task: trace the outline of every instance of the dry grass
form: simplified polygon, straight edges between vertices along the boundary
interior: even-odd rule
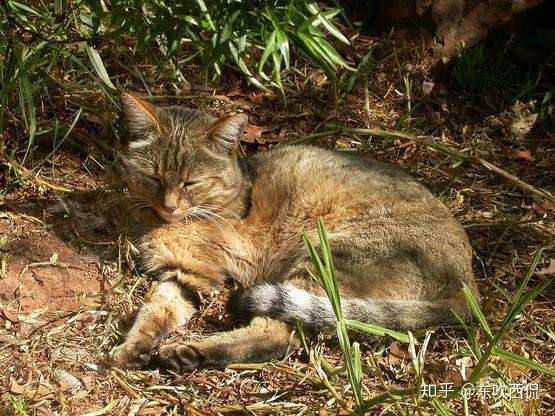
[[[80,208],[89,216],[65,220],[46,211],[53,204],[60,189],[94,189],[103,187],[103,179],[112,169],[111,147],[119,126],[113,123],[115,113],[106,96],[93,91],[80,91],[68,96],[50,96],[61,118],[69,122],[73,113],[64,111],[64,102],[71,108],[77,101],[85,110],[73,133],[75,147],[62,147],[43,161],[49,152],[46,146],[39,147],[21,168],[7,151],[2,158],[11,166],[0,172],[0,180],[5,189],[0,195],[0,253],[6,272],[0,278],[20,273],[24,262],[45,264],[32,270],[34,279],[55,278],[76,268],[99,282],[85,294],[77,282],[71,289],[79,302],[69,308],[64,302],[52,308],[52,299],[18,310],[27,293],[20,289],[0,296],[0,367],[1,414],[74,415],[243,414],[341,414],[354,405],[345,374],[338,370],[342,362],[339,349],[331,342],[314,342],[308,355],[294,350],[283,362],[233,366],[224,370],[204,370],[185,375],[165,374],[157,370],[125,371],[103,366],[102,357],[120,338],[120,319],[138,306],[149,282],[134,270],[131,244],[115,230],[119,215],[102,202],[88,202]],[[553,188],[553,133],[537,124],[521,138],[512,134],[537,108],[527,101],[516,105],[500,90],[472,99],[448,76],[433,78],[435,85],[431,95],[422,93],[422,82],[432,80],[425,40],[396,35],[390,42],[359,36],[350,54],[359,58],[373,45],[375,56],[385,62],[368,75],[367,92],[362,78],[355,80],[355,89],[337,93],[326,76],[298,61],[283,79],[288,101],[249,89],[233,73],[206,91],[195,87],[195,67],[187,67],[191,85],[160,81],[157,67],[147,62],[131,62],[128,68],[137,68],[157,97],[154,101],[199,107],[220,114],[241,108],[249,111],[252,125],[243,150],[247,153],[308,136],[331,122],[348,126],[400,130],[437,138],[443,145],[482,158],[514,174],[535,188]],[[509,308],[504,292],[511,296],[531,263],[532,255],[539,247],[546,247],[532,284],[546,279],[553,273],[555,225],[553,221],[554,204],[506,183],[481,166],[461,163],[446,154],[405,140],[343,134],[314,140],[317,144],[347,151],[358,151],[402,165],[426,182],[451,209],[466,228],[476,252],[476,271],[484,300],[483,309],[493,329]],[[458,396],[448,403],[454,414],[468,413],[483,415],[541,415],[552,410],[553,381],[548,375],[495,357],[496,370],[480,382],[489,385],[503,379],[509,383],[536,383],[540,386],[539,400],[505,400],[474,396],[466,403]],[[550,288],[524,310],[500,346],[554,368],[554,308]],[[364,381],[366,399],[415,386],[415,371],[406,347],[385,338],[364,346]],[[429,383],[451,382],[460,384],[477,362],[468,355],[469,345],[464,330],[438,328],[430,338],[423,379]],[[194,337],[231,327],[223,309],[222,293],[215,292],[211,298],[204,299],[201,314],[175,336]],[[435,414],[433,403],[414,394],[394,400],[384,400],[370,410],[376,414]],[[126,89],[143,90],[139,77],[120,70]],[[7,148],[16,149],[17,127],[3,133]],[[51,258],[65,246],[72,248],[65,257]],[[35,253],[19,250],[32,241]],[[45,100],[44,120],[50,105]]]

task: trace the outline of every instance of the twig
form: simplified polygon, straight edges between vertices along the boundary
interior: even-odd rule
[[[340,406],[342,408],[347,411],[347,412],[352,413],[353,411],[347,404],[339,395],[335,389],[331,384],[325,375],[324,373],[320,378],[320,379],[322,383],[328,390],[332,395],[336,401]]]
[[[376,405],[381,403],[385,403],[391,401],[397,401],[400,397],[411,396],[418,394],[418,390],[414,388],[407,389],[391,390],[386,393],[376,396],[364,402],[364,406],[363,408],[365,412],[369,411],[372,407]]]
[[[20,271],[19,277],[23,276],[26,272],[32,268],[39,267],[44,267],[48,266],[62,268],[68,268],[69,266],[68,264],[64,263],[48,261],[46,262],[37,262],[31,263],[24,267],[21,272]]]
[[[13,170],[24,179],[32,179],[39,185],[59,192],[68,193],[73,192],[70,189],[53,184],[42,179],[34,172],[29,170],[24,167],[13,161],[7,161],[3,163],[5,163],[9,168]]]
[[[131,396],[135,399],[139,399],[143,397],[133,389],[128,383],[118,376],[118,375],[115,371],[111,371],[110,373],[111,375],[122,388]]]
[[[381,369],[377,364],[374,358],[373,351],[368,354],[369,361],[370,360],[372,365],[376,371],[378,380],[387,393],[385,394],[389,394],[389,389],[385,382],[382,370]],[[393,401],[395,402],[393,403],[397,410],[398,414],[403,414],[403,410],[402,409],[397,401]],[[369,407],[365,407],[365,411],[369,409]],[[365,402],[365,406],[368,406],[367,402]]]
[[[316,387],[325,387],[332,395],[340,406],[345,410],[350,411],[350,409],[346,402],[338,395],[327,379],[324,379],[319,376],[312,376],[298,373],[290,369],[270,364],[242,363],[228,365],[228,368],[241,371],[244,370],[273,370],[298,378],[307,380]]]
[[[283,402],[277,402],[273,403],[255,403],[248,405],[227,405],[219,407],[217,410],[222,413],[236,413],[241,412],[242,414],[246,410],[253,413],[256,411],[261,412],[271,412],[274,414],[279,411],[295,411],[297,412],[301,409],[306,407],[306,405],[297,403]]]
[[[292,143],[298,143],[317,138],[343,134],[341,133],[381,137],[390,140],[399,139],[408,140],[423,146],[429,147],[454,157],[462,159],[472,164],[481,166],[501,177],[511,184],[530,193],[554,203],[555,203],[555,196],[548,191],[542,188],[537,188],[523,181],[513,174],[504,170],[480,157],[469,155],[455,149],[450,148],[436,141],[436,139],[399,132],[377,129],[369,129],[357,128],[339,127],[338,129],[329,131],[312,134],[293,141]]]

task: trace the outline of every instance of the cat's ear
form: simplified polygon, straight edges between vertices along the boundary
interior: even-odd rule
[[[209,137],[218,148],[231,153],[236,149],[248,122],[248,115],[241,113],[223,117],[216,121],[211,127],[208,132]]]
[[[157,110],[155,106],[145,101],[130,93],[123,93],[121,97],[128,124],[128,127],[131,134],[139,137],[151,132],[160,132],[161,130]]]

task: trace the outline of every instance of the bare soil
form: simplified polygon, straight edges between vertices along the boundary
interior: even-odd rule
[[[12,314],[16,312],[30,314],[40,311],[45,314],[55,312],[76,312],[82,305],[84,298],[98,299],[102,286],[102,276],[99,272],[98,260],[69,246],[54,234],[35,221],[22,218],[0,219],[0,234],[8,237],[9,243],[2,248],[10,254],[9,265],[6,275],[0,281],[0,298],[8,307]],[[52,260],[53,255],[58,258]]]

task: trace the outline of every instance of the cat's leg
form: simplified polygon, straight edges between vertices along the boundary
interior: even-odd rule
[[[197,342],[185,343],[174,343],[162,346],[159,351],[159,359],[162,365],[176,372],[187,372],[199,368],[222,368],[232,363],[253,362],[263,362],[283,358],[288,350],[292,348],[297,348],[300,344],[298,337],[293,334],[291,326],[284,322],[267,318],[255,317],[248,326],[208,337]]]
[[[123,344],[113,349],[110,354],[114,364],[118,366],[138,367],[146,365],[149,361],[151,351],[160,339],[176,328],[185,324],[196,311],[193,301],[197,299],[197,292],[208,293],[212,288],[223,283],[225,277],[220,267],[215,266],[217,258],[207,256],[214,252],[205,246],[214,238],[205,229],[203,234],[196,224],[188,225],[180,224],[161,228],[150,233],[143,241],[140,248],[142,262],[148,274],[157,277],[159,283],[152,296],[141,309]]]
[[[139,367],[148,364],[151,351],[162,337],[178,326],[184,325],[197,310],[191,301],[187,299],[181,285],[174,281],[165,281],[159,283],[151,297],[139,311],[134,323],[127,335],[124,343],[114,348],[110,353],[113,364],[122,367]]]

